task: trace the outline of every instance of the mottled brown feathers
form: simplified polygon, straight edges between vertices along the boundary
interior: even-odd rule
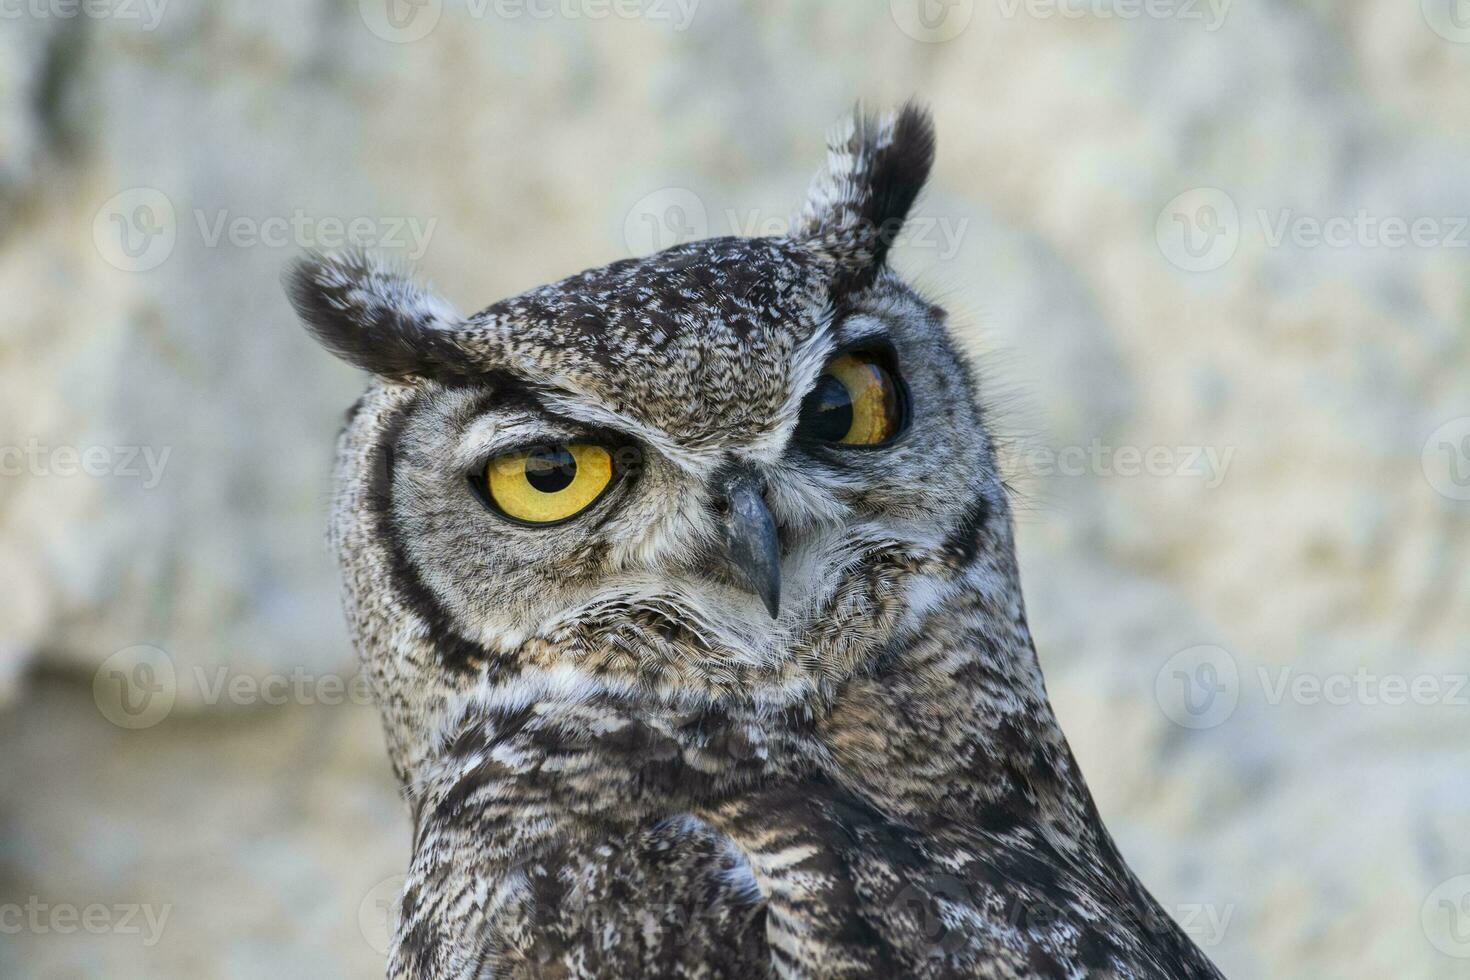
[[[375,376],[340,436],[332,527],[349,623],[381,709],[390,758],[414,818],[413,853],[388,963],[394,980],[466,978],[1149,978],[1155,980],[1219,976],[1133,876],[1106,832],[1051,709],[1025,618],[1007,501],[974,382],[943,315],[886,267],[887,253],[933,164],[933,128],[926,113],[910,107],[881,119],[857,116],[838,129],[791,236],[703,241],[577,274],[466,316],[363,256],[307,259],[288,275],[288,290],[305,323],[327,348]],[[507,451],[583,439],[636,449],[587,513],[543,528],[503,520],[472,490],[488,461]],[[806,397],[838,350],[879,349],[908,392],[907,427],[879,447],[813,446],[793,437]],[[776,614],[721,563],[723,475],[739,471],[771,518],[782,592]]]

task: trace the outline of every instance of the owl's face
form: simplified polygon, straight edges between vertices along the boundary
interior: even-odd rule
[[[894,218],[872,209],[896,206],[880,180],[898,181],[905,212],[928,167],[928,121],[915,112],[874,129],[860,125],[833,148],[852,156],[847,172],[819,179],[803,232],[786,238],[708,240],[596,269],[502,302],[468,319],[360,257],[304,262],[290,285],[302,315],[329,347],[378,375],[344,434],[338,542],[355,540],[369,524],[400,602],[435,636],[448,668],[474,672],[489,663],[565,671],[665,694],[780,699],[850,672],[942,593],[947,574],[974,540],[978,523],[1004,515],[1004,498],[969,376],[946,331],[943,312],[920,298],[883,264]]]

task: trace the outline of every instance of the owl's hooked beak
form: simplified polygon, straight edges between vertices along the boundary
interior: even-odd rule
[[[773,619],[778,616],[781,585],[780,548],[776,524],[764,499],[763,488],[758,480],[746,474],[737,474],[730,479],[724,492],[725,514],[725,547],[727,560],[744,585],[761,599]]]

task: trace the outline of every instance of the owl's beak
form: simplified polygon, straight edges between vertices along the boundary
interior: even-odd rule
[[[776,524],[765,502],[762,485],[749,475],[739,475],[730,480],[725,493],[725,535],[726,557],[743,584],[761,599],[773,619],[778,616],[781,585],[780,550]]]

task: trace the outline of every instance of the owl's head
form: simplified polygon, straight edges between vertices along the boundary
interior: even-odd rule
[[[922,298],[887,267],[888,250],[929,173],[935,140],[927,113],[910,106],[881,120],[857,116],[837,131],[793,232],[783,237],[710,239],[597,268],[497,303],[471,317],[363,256],[306,259],[289,272],[289,294],[306,325],[328,349],[374,376],[342,436],[334,536],[347,572],[348,605],[360,645],[387,690],[427,671],[469,676],[537,671],[665,695],[779,701],[842,678],[874,656],[967,573],[988,524],[1007,523],[1005,501],[969,373],[946,329],[944,312]]]

